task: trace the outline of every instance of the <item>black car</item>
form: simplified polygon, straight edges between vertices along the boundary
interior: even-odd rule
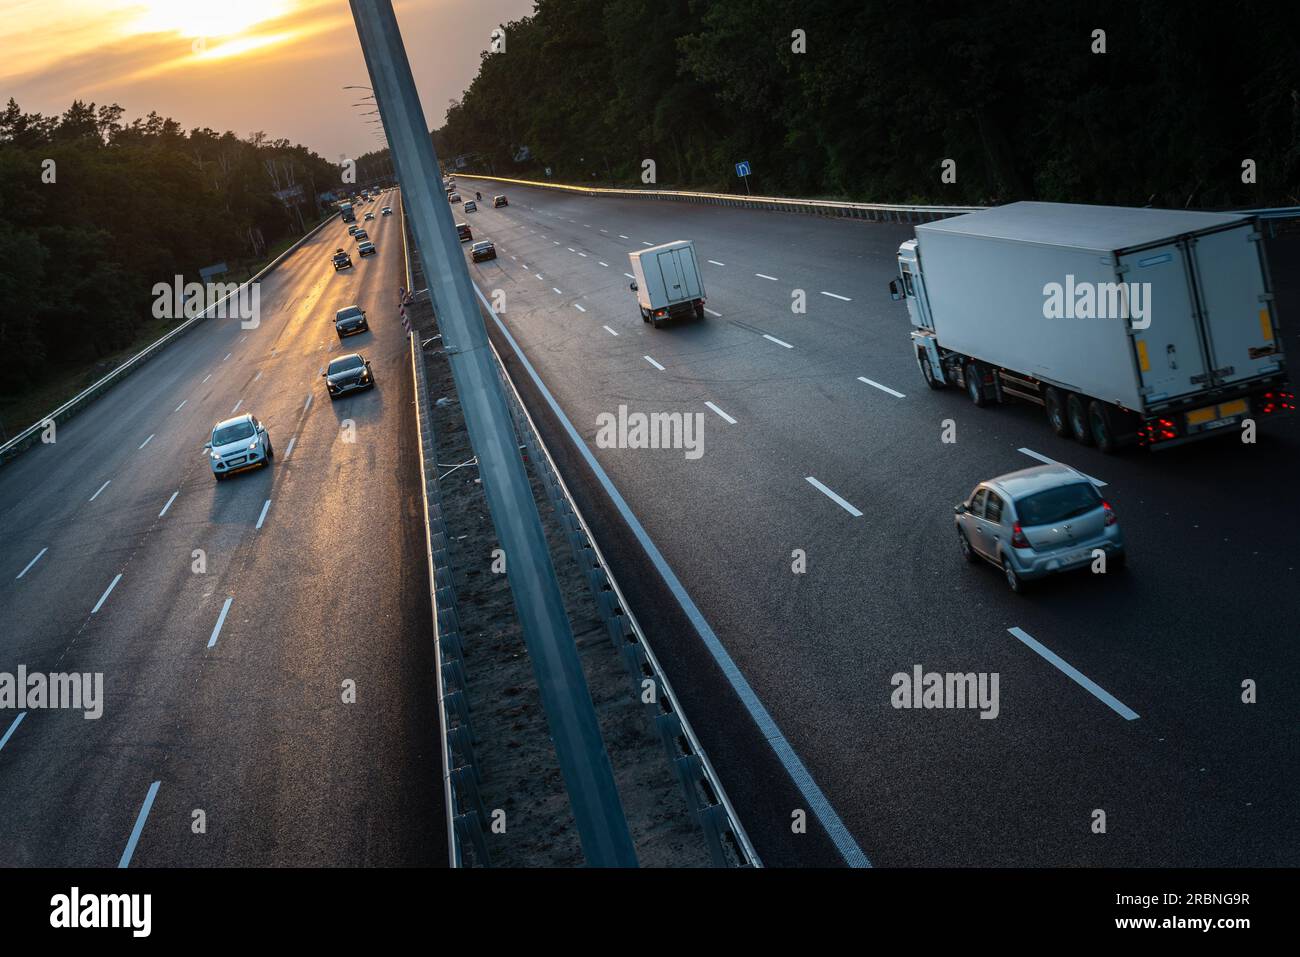
[[[350,268],[353,264],[349,254],[339,247],[333,256],[333,264],[336,271],[345,268]]]
[[[494,244],[490,241],[481,241],[473,244],[471,248],[471,257],[474,262],[478,262],[497,258],[497,255]]]
[[[359,354],[351,353],[332,360],[321,377],[326,378],[328,392],[332,400],[346,393],[359,390],[373,388],[375,384],[369,361]]]
[[[340,339],[349,335],[369,330],[365,311],[356,305],[352,305],[337,311],[335,322],[336,331]]]
[[[506,195],[496,195],[493,199],[493,207],[496,208],[508,206],[508,201]]]

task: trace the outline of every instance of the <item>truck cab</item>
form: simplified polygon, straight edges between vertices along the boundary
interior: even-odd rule
[[[938,343],[934,332],[932,315],[921,270],[919,247],[916,238],[901,243],[898,253],[899,278],[890,282],[891,299],[905,301],[910,321],[913,327],[911,337],[916,350],[918,363],[927,382],[934,388],[947,384],[944,375]]]

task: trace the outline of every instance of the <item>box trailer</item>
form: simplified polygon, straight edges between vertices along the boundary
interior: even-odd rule
[[[1044,406],[1051,428],[1109,452],[1130,442],[1151,448],[1169,447],[1293,410],[1261,231],[1255,218],[1241,214],[1021,202],[916,226],[916,238],[901,244],[898,256],[899,278],[889,284],[894,299],[906,299],[917,363],[930,388],[959,387],[979,406],[1014,398]]]
[[[636,294],[642,318],[656,327],[671,318],[704,318],[705,291],[693,244],[690,240],[679,240],[628,253],[634,278],[629,288]]]

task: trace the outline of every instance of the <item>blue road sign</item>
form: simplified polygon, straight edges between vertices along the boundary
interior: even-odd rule
[[[746,177],[751,174],[751,169],[748,161],[742,161],[737,163],[735,167],[737,176],[740,177]]]

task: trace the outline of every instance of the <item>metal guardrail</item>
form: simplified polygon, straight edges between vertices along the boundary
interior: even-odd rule
[[[494,344],[490,343],[520,437],[566,533],[573,555],[589,586],[610,639],[628,673],[634,695],[642,702],[648,719],[665,748],[693,818],[704,834],[715,866],[762,867],[761,862],[700,743],[683,711],[642,629],[628,605],[608,565],[508,373]],[[647,703],[646,693],[652,685],[654,693]]]
[[[420,454],[421,498],[425,520],[426,555],[434,633],[435,688],[439,706],[441,763],[449,863],[453,869],[469,865],[490,866],[486,842],[487,816],[478,792],[479,778],[473,751],[474,736],[470,727],[459,620],[456,611],[456,597],[448,550],[449,543],[437,478],[436,449],[428,409],[428,393],[419,330],[413,329],[409,338]],[[406,293],[413,297],[413,268],[404,207],[399,193]],[[472,859],[465,858],[466,844],[472,852]]]
[[[647,680],[655,686],[654,700],[645,706],[648,718],[665,747],[693,818],[705,835],[716,866],[763,866],[643,633],[535,426],[494,345],[490,343],[518,435],[540,477],[594,597],[611,641],[628,671],[635,696],[642,701]],[[434,621],[436,683],[443,731],[441,744],[450,865],[454,867],[490,864],[486,844],[487,815],[478,792],[479,780],[465,686],[463,650],[436,468],[436,452],[426,410],[428,395],[418,329],[410,337],[415,386],[429,578]],[[408,292],[413,284],[413,269],[403,210],[403,248]]]
[[[136,369],[172,341],[191,329],[195,324],[207,318],[210,313],[273,270],[304,243],[335,218],[332,214],[324,219],[257,273],[239,286],[237,290],[210,306],[197,316],[184,322],[111,371],[99,380],[0,447],[0,466],[21,453],[34,443],[50,422],[59,423],[70,418]]]
[[[590,196],[627,197],[790,212],[883,222],[904,223],[928,222],[987,208],[978,206],[956,206],[859,203],[801,199],[782,197],[747,196],[679,190],[666,190],[589,187],[462,173],[451,171],[447,174],[453,176],[563,191]]]

